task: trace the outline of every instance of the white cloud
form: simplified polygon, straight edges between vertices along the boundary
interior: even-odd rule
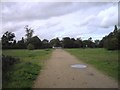
[[[34,35],[38,35],[41,39],[47,38],[45,39],[51,39],[55,37],[61,37],[61,38],[65,36],[76,37],[81,37],[79,36],[86,37],[86,38],[91,36],[92,37],[97,38],[97,37],[101,38],[105,35],[112,31],[112,27],[118,22],[118,10],[117,3],[85,3],[63,2],[57,3],[59,2],[54,3],[50,2],[41,2],[37,3],[2,3],[2,20],[3,20],[2,24],[3,28],[2,26],[3,31],[2,34],[6,31],[8,30],[15,33],[17,39],[21,39],[21,37],[24,37],[25,30],[23,26],[28,25],[34,29]]]
[[[118,7],[117,6],[113,6],[109,8],[104,10],[105,11],[101,11],[98,15],[98,17],[100,17],[102,19],[101,26],[106,27],[117,25],[118,25]]]

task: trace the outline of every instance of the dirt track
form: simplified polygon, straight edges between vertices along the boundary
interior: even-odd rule
[[[111,78],[105,75],[98,71],[94,68],[86,64],[87,65],[87,68],[82,69],[78,69],[72,68],[69,66],[72,64],[85,64],[85,63],[82,62],[76,59],[76,58],[65,51],[61,49],[56,49],[58,50],[53,51],[52,56],[48,61],[47,59],[46,65],[42,71],[41,69],[41,72],[37,79],[34,83],[33,89],[34,88],[116,88],[118,87],[118,83]]]

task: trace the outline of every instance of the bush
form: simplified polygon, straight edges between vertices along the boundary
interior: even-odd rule
[[[2,83],[4,83],[4,81],[7,81],[11,78],[8,77],[10,73],[8,72],[12,69],[10,68],[14,68],[12,67],[19,62],[21,61],[17,58],[16,58],[9,56],[2,55],[2,80],[3,78]]]
[[[16,58],[9,56],[2,55],[2,69],[4,72],[8,71],[11,67],[12,66],[20,61],[18,58]]]
[[[116,38],[109,38],[107,39],[106,39],[104,43],[104,47],[108,50],[117,50],[118,48],[118,39]]]
[[[32,46],[31,42],[29,45],[28,43],[27,49],[29,50],[33,50],[35,48],[33,44]]]

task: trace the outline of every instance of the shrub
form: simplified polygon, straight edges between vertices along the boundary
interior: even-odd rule
[[[117,50],[118,48],[118,39],[116,38],[109,38],[107,39],[106,39],[104,43],[104,47],[108,50]]]
[[[29,50],[33,50],[35,48],[33,44],[32,46],[31,42],[29,45],[28,43],[27,49]]]
[[[11,67],[12,66],[20,61],[19,58],[15,58],[11,56],[8,56],[2,55],[2,69],[4,72],[8,71]]]
[[[7,81],[11,78],[8,77],[10,73],[8,72],[12,69],[10,68],[14,68],[12,67],[19,62],[21,61],[17,58],[16,58],[9,56],[2,55],[2,80],[3,78],[2,82],[3,84],[6,80]]]

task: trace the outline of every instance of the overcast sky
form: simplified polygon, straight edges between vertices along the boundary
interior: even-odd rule
[[[72,37],[77,38],[81,37],[83,39],[87,39],[92,36],[93,40],[98,39],[103,39],[101,38],[113,31],[114,25],[118,25],[118,3],[116,2],[25,2],[3,2],[1,3],[2,9],[2,13],[0,16],[1,18],[2,16],[2,34],[1,32],[0,37],[7,31],[14,32],[16,36],[16,39],[19,40],[23,37],[25,37],[25,31],[24,27],[27,25],[34,29],[34,36],[37,35],[41,40],[44,39],[44,38],[49,40],[53,38],[59,37],[60,38],[67,37]]]

